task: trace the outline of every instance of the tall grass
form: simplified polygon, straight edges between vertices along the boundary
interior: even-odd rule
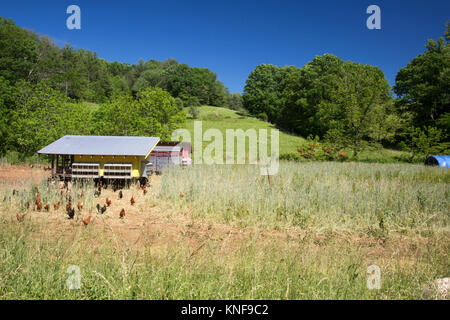
[[[153,181],[146,197],[139,193],[135,216],[149,216],[144,224],[158,223],[162,227],[156,231],[139,224],[131,225],[128,216],[122,220],[111,214],[104,219],[118,222],[117,229],[108,229],[100,222],[84,227],[80,221],[63,219],[64,208],[57,212],[36,212],[26,206],[26,202],[34,203],[34,194],[39,190],[42,203],[55,202],[61,198],[57,185],[44,180],[38,185],[25,181],[18,185],[0,184],[0,299],[421,299],[424,285],[435,279],[449,276],[449,189],[450,175],[447,170],[410,165],[400,165],[340,163],[281,163],[279,173],[271,177],[271,184],[266,176],[260,176],[258,168],[251,166],[194,166],[190,168],[172,168]],[[85,193],[83,214],[95,214],[94,206],[99,200],[93,198],[93,184],[74,185],[71,193],[75,204],[81,191]],[[377,264],[381,270],[381,290],[369,290],[366,285],[368,265]],[[81,289],[69,290],[66,285],[67,267],[77,265],[81,272]],[[130,244],[118,230],[140,233],[141,244]],[[14,216],[19,212],[26,212],[30,217],[19,223]],[[162,216],[152,215],[152,210],[162,211]],[[135,191],[125,190],[127,197]]]
[[[209,241],[200,251],[190,250],[184,243],[158,248],[147,247],[139,251],[116,245],[114,239],[104,238],[99,246],[93,246],[93,239],[99,236],[87,228],[75,235],[70,243],[61,239],[33,239],[31,235],[36,227],[31,221],[0,229],[0,299],[205,299],[420,299],[422,295],[422,286],[435,278],[446,275],[445,247],[437,241],[409,264],[401,264],[402,259],[385,261],[380,258],[370,258],[361,246],[356,246],[350,243],[330,241],[319,246],[310,238],[302,240],[294,239],[292,244],[271,240],[263,243],[253,236],[243,239],[242,243],[232,251],[219,241]],[[369,290],[366,286],[366,268],[373,263],[381,265],[382,285],[381,290]],[[81,289],[69,290],[66,286],[67,268],[72,265],[79,266],[81,273]]]
[[[235,222],[241,225],[253,225],[273,227],[299,226],[305,228],[356,231],[366,231],[370,228],[407,229],[448,228],[450,220],[450,174],[448,170],[440,168],[431,168],[420,165],[341,163],[303,163],[281,162],[278,174],[272,176],[270,185],[267,176],[260,176],[258,167],[248,165],[224,166],[197,166],[187,169],[175,167],[166,172],[160,190],[160,196],[180,208],[190,207],[196,217],[218,219],[223,222]],[[180,198],[180,191],[186,196]]]

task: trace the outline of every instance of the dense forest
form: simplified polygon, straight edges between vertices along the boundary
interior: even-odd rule
[[[19,27],[11,20],[0,18],[0,155],[13,153],[21,157],[31,156],[41,147],[66,134],[127,135],[157,135],[168,140],[173,129],[183,126],[186,116],[183,108],[188,106],[190,115],[195,118],[200,105],[222,106],[249,113],[273,124],[286,131],[322,142],[335,150],[351,150],[355,156],[364,149],[387,146],[410,151],[412,157],[440,152],[448,153],[450,124],[450,28],[448,23],[444,37],[427,42],[425,51],[398,72],[395,86],[391,88],[382,71],[377,67],[344,60],[331,54],[318,56],[301,68],[290,66],[259,65],[249,75],[242,95],[230,92],[209,69],[192,67],[172,59],[141,61],[133,65],[99,59],[95,52],[81,49],[76,50],[68,44],[61,48],[54,44],[50,38]]]
[[[36,33],[17,27],[13,21],[0,18],[0,76],[11,83],[24,80],[31,84],[43,83],[48,87],[60,91],[67,97],[77,101],[104,102],[115,95],[125,93],[130,93],[134,95],[140,90],[149,87],[159,87],[169,92],[172,97],[181,99],[184,103],[193,97],[198,99],[199,103],[215,106],[221,106],[226,104],[226,95],[230,93],[221,82],[217,80],[217,75],[206,68],[192,68],[185,64],[180,64],[174,58],[161,62],[154,60],[145,61],[141,59],[136,65],[116,62],[109,62],[97,57],[96,53],[84,49],[76,50],[67,43],[62,49],[55,45],[50,38],[43,36],[39,37]]]

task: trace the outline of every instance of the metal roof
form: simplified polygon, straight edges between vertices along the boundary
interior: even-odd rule
[[[146,156],[159,141],[159,137],[143,137],[121,136],[89,136],[67,135],[38,151],[39,154],[72,155],[97,155],[132,156]]]
[[[156,146],[153,150],[154,151],[179,151],[182,149],[178,146],[158,146],[160,145]]]

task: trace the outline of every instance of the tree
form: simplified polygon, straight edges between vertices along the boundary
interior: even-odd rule
[[[409,140],[407,138],[408,144],[407,142],[411,156],[411,161],[418,157],[422,157],[422,161],[434,154],[437,154],[442,151],[446,149],[448,150],[449,146],[445,143],[440,143],[444,136],[444,132],[436,127],[428,126],[422,129],[414,127],[410,127],[408,131]]]
[[[200,105],[199,99],[196,97],[189,97],[186,102],[186,105],[189,107],[188,112],[191,116],[193,119],[197,119],[199,115],[200,111],[199,109]]]
[[[1,113],[0,122],[0,155],[4,155],[7,150],[10,149],[9,140],[11,118],[11,114],[15,108],[14,95],[15,97],[15,87],[11,85],[9,81],[0,76],[0,115]]]
[[[221,82],[217,80],[217,75],[208,69],[202,68],[192,68],[185,64],[170,64],[170,67],[166,69],[164,75],[167,79],[167,90],[174,98],[179,97],[186,103],[190,97],[197,97],[200,104],[213,105],[218,106],[224,104],[225,94],[225,88]]]
[[[368,65],[363,65],[351,62],[346,62],[343,66],[336,88],[331,91],[331,103],[322,106],[321,114],[325,116],[323,119],[330,122],[331,133],[338,137],[341,144],[352,149],[354,157],[361,151],[370,145],[377,145],[383,140],[392,140],[401,121],[393,111],[392,99],[389,93],[390,87],[382,72],[379,68]],[[329,131],[328,138],[332,136]]]
[[[177,107],[175,101],[166,90],[158,88],[147,88],[138,92],[135,99],[129,94],[123,94],[112,99],[110,102],[102,104],[99,109],[95,112],[94,119],[101,119],[95,123],[93,131],[97,134],[107,135],[148,136],[158,136],[162,139],[169,139],[173,130],[177,129],[185,120],[184,112]]]
[[[284,99],[284,104],[279,123],[283,128],[306,137],[311,134],[323,137],[330,128],[330,122],[326,113],[321,113],[332,101],[331,94],[337,87],[343,66],[343,61],[339,58],[330,54],[326,54],[323,56],[317,56],[310,62],[300,69],[294,70],[285,81],[285,87],[282,95]]]
[[[163,84],[163,79],[164,73],[165,73],[163,69],[156,68],[154,69],[148,69],[144,71],[134,84],[133,87],[133,91],[138,91],[144,89],[148,87],[161,87]]]
[[[16,83],[15,103],[15,107],[11,114],[11,120],[8,128],[9,132],[8,137],[10,149],[17,151],[24,156],[29,156],[35,153],[39,149],[66,134],[84,134],[79,130],[86,121],[90,124],[90,117],[85,114],[90,112],[84,108],[74,109],[71,101],[60,92],[49,87],[44,83],[40,83],[36,85],[31,85],[23,80]],[[77,114],[73,111],[77,110]]]
[[[283,99],[282,92],[285,84],[285,80],[291,72],[293,72],[298,68],[292,67],[280,67],[268,64],[263,64],[257,66],[250,74],[247,80],[244,88],[243,101],[243,105],[251,114],[256,115],[264,113],[266,114],[270,122],[275,123],[278,121],[283,107]]]
[[[394,90],[398,96],[397,105],[399,109],[413,113],[413,124],[418,127],[422,127],[428,125],[436,126],[436,121],[446,112],[450,109],[450,68],[449,23],[447,24],[446,38],[439,38],[437,42],[433,40],[429,40],[425,46],[427,51],[410,61],[407,66],[399,70],[396,77],[396,83]]]
[[[185,120],[185,113],[177,108],[174,98],[165,90],[158,88],[148,88],[139,92],[134,102],[135,109],[137,113],[138,128],[141,128],[138,135],[157,135],[163,140],[170,139],[172,132],[179,127]]]
[[[31,71],[37,59],[37,49],[38,37],[33,33],[27,30],[21,28],[15,25],[14,21],[0,17],[0,76],[2,76],[13,83],[20,79],[29,79],[31,75]]]
[[[230,93],[226,95],[226,106],[230,109],[239,111],[243,109],[243,102],[242,95],[239,93]]]
[[[111,63],[99,58],[95,52],[82,49],[76,50],[68,44],[59,49],[48,36],[39,36],[35,33],[16,26],[12,20],[0,18],[0,75],[12,83],[19,80],[26,80],[33,84],[44,82],[50,87],[60,91],[70,98],[79,101],[83,100],[100,103],[106,101],[113,96],[131,90],[134,95],[149,87],[158,87],[166,90],[174,97],[178,97],[184,101],[189,97],[197,97],[202,104],[215,105],[225,105],[226,87],[217,79],[217,75],[206,68],[192,68],[185,64],[179,64],[173,57],[163,61],[150,60],[146,61],[141,59],[134,65],[116,62]]]
[[[179,98],[175,98],[175,103],[176,107],[180,110],[183,110],[184,106],[183,100],[182,100]]]

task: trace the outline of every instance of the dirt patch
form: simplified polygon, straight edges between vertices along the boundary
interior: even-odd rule
[[[43,168],[27,165],[7,165],[3,166],[0,166],[0,184],[15,184],[32,180],[34,183],[38,183],[44,178],[50,177],[50,171]]]

